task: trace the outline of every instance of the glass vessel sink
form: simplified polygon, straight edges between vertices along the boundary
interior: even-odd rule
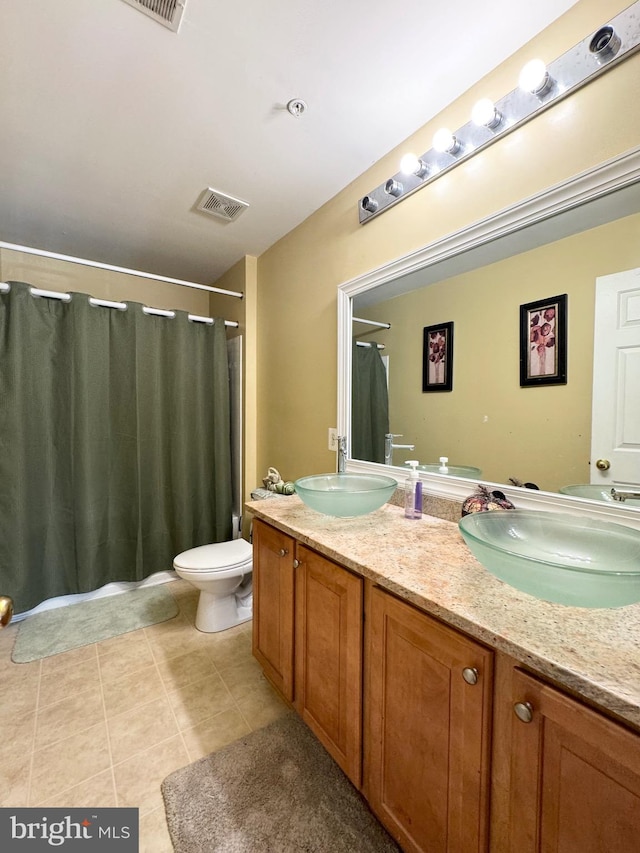
[[[477,479],[481,477],[482,473],[481,469],[475,467],[469,466],[446,465],[446,471],[441,470],[442,467],[440,463],[426,463],[418,465],[418,470],[430,473],[436,473],[445,474],[449,476],[453,476],[472,479]]]
[[[564,486],[559,489],[559,493],[575,497],[585,498],[614,503],[618,506],[622,507],[627,506],[640,506],[640,500],[629,498],[622,502],[618,502],[614,500],[611,494],[611,486],[603,486],[595,484],[577,484]],[[620,486],[621,491],[626,487]]]
[[[640,601],[640,530],[613,523],[559,513],[522,510],[503,510],[471,514],[460,519],[459,526],[463,538],[478,561],[494,575],[516,588],[543,600],[583,607],[617,607]]]
[[[294,484],[296,492],[307,506],[323,514],[340,517],[355,517],[375,511],[388,501],[398,485],[396,480],[385,475],[352,473],[336,473],[309,476],[298,479]]]

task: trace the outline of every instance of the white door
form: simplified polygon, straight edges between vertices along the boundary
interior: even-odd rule
[[[591,483],[603,485],[614,484],[640,487],[640,268],[597,278],[596,284],[591,462]],[[608,470],[599,469],[596,464],[599,459],[610,464]]]

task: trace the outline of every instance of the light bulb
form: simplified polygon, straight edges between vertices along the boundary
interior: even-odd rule
[[[500,124],[503,118],[502,114],[497,110],[493,102],[488,98],[482,98],[474,106],[472,110],[471,117],[474,124],[490,128],[495,128]]]
[[[400,171],[406,175],[415,175],[419,177],[423,177],[427,174],[428,170],[427,164],[419,158],[414,153],[410,153],[403,156],[400,165]]]
[[[443,153],[448,153],[453,154],[459,150],[460,146],[459,142],[449,129],[445,128],[442,128],[435,133],[432,141],[433,147],[436,151]]]
[[[519,77],[519,87],[523,90],[530,93],[538,95],[544,94],[550,89],[552,82],[547,70],[546,66],[542,60],[538,59],[534,59],[525,65],[522,70]]]

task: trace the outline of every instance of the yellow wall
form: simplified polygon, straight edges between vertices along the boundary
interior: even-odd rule
[[[629,5],[612,0],[584,0],[430,122],[400,148],[386,156],[258,259],[258,344],[257,353],[258,403],[256,483],[271,464],[277,467],[285,479],[335,469],[335,455],[327,450],[327,428],[336,424],[336,289],[340,284],[417,249],[637,145],[640,138],[640,113],[630,105],[640,103],[640,53],[630,58],[477,155],[363,226],[358,223],[357,200],[397,171],[401,155],[407,151],[422,153],[430,148],[432,135],[442,124],[456,129],[465,123],[476,100],[483,95],[497,100],[515,87],[521,66],[536,56],[549,63]]]
[[[640,213],[429,286],[368,308],[366,318],[391,323],[390,330],[377,329],[358,338],[383,343],[389,359],[390,431],[404,435],[403,443],[415,443],[415,451],[395,451],[395,465],[413,457],[423,462],[436,462],[441,454],[449,457],[450,464],[480,466],[484,479],[505,484],[510,477],[537,483],[543,489],[553,491],[566,484],[589,482],[595,277],[640,266]],[[519,387],[519,305],[567,293],[568,329],[567,385],[532,388]],[[422,362],[423,326],[448,322],[454,322],[453,391],[422,394]]]
[[[243,300],[232,297],[210,294],[210,308],[211,316],[220,316],[239,323],[238,330],[230,329],[228,335],[243,335],[243,346],[243,466],[244,500],[249,498],[251,490],[261,483],[256,480],[256,388],[257,384],[256,369],[257,313],[257,259],[252,256],[245,256],[215,282],[215,286],[244,293]]]

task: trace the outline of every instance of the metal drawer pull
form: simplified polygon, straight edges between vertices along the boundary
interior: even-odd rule
[[[279,556],[282,557],[286,556],[288,554],[288,550],[284,548],[281,548],[279,552]]]
[[[466,683],[470,685],[475,685],[478,681],[478,669],[471,667],[465,667],[462,671],[462,676]]]
[[[294,568],[298,568],[301,564],[301,563],[299,560],[295,559],[293,561],[293,566]]]
[[[519,720],[525,723],[529,723],[532,722],[533,716],[533,706],[528,702],[518,702],[514,704],[514,711]]]

